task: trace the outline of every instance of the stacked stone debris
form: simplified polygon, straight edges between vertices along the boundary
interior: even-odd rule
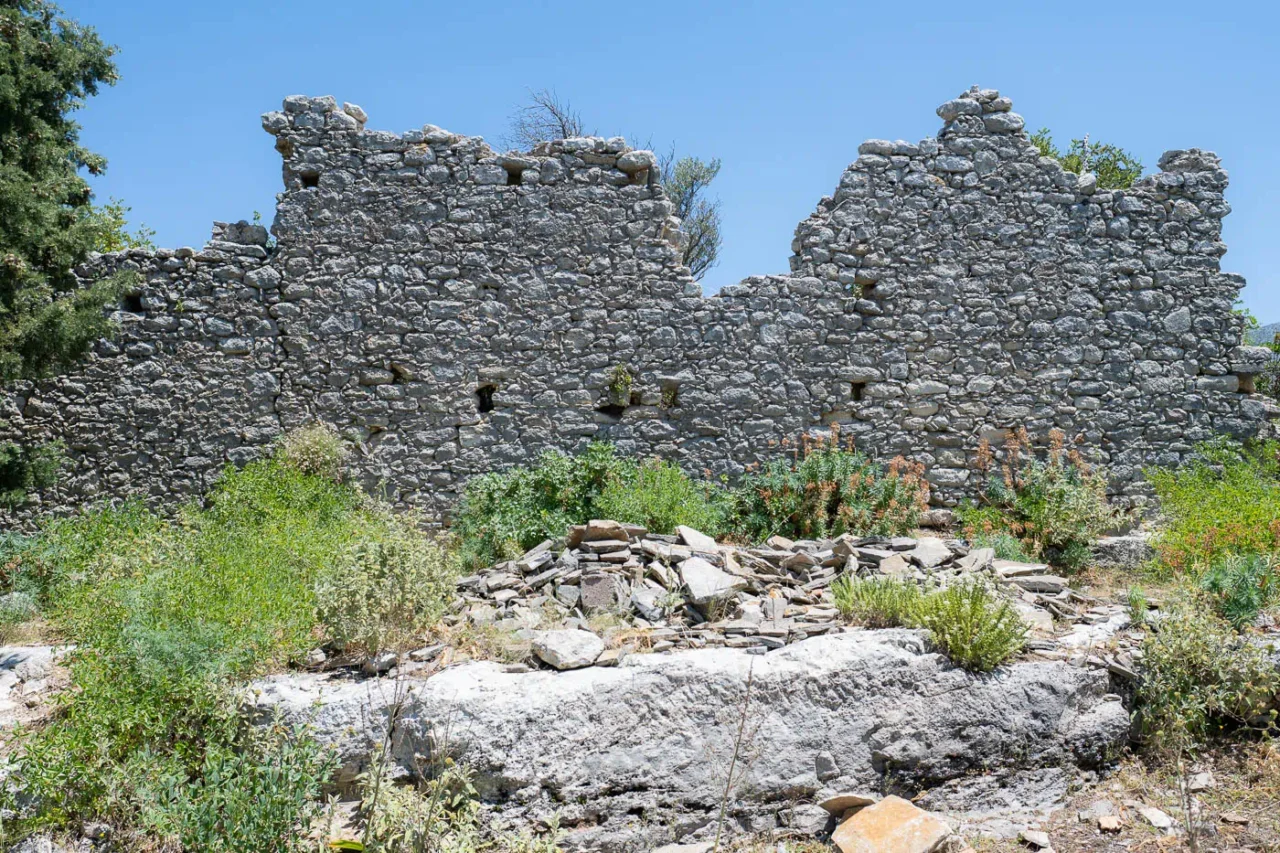
[[[1170,151],[1131,189],[1108,190],[1040,155],[1007,97],[975,88],[939,108],[942,130],[921,142],[871,140],[795,235],[790,275],[754,276],[707,299],[680,260],[682,234],[649,152],[631,150],[621,138],[557,139],[526,153],[498,153],[482,140],[428,125],[399,134],[367,129],[364,110],[329,98],[290,97],[262,121],[282,158],[284,188],[271,228],[219,225],[205,249],[135,250],[102,256],[79,271],[85,279],[132,269],[142,282],[120,305],[121,333],[65,377],[12,387],[0,403],[4,437],[27,442],[62,438],[73,460],[44,509],[133,494],[170,501],[204,489],[225,464],[258,457],[281,431],[321,418],[361,445],[354,462],[360,480],[395,501],[443,518],[469,476],[530,462],[546,449],[578,450],[593,439],[611,440],[625,453],[674,459],[692,473],[734,476],[777,455],[782,441],[835,425],[881,459],[901,455],[925,464],[934,501],[949,506],[980,488],[972,471],[979,444],[1025,426],[1038,442],[1059,428],[1111,474],[1113,492],[1128,501],[1144,499],[1143,466],[1175,464],[1213,434],[1256,435],[1271,411],[1252,386],[1270,353],[1241,345],[1242,320],[1231,310],[1244,280],[1219,269],[1227,176],[1216,155],[1196,149]]]
[[[996,559],[992,548],[971,548],[962,540],[937,537],[858,537],[847,534],[831,540],[792,540],[776,535],[759,547],[722,544],[694,529],[679,526],[675,535],[653,534],[639,526],[604,519],[570,528],[562,541],[546,540],[518,558],[461,579],[451,621],[493,625],[528,636],[540,660],[559,669],[614,664],[626,652],[726,646],[766,652],[809,637],[848,629],[833,601],[831,586],[840,577],[894,576],[937,588],[959,580],[988,579],[1007,595],[1032,630],[1031,650],[1052,654],[1080,645],[1071,639],[1063,647],[1055,637],[1060,627],[1080,629],[1087,638],[1089,625],[1103,625],[1108,637],[1126,620],[1124,608],[1098,601],[1071,589],[1067,579],[1053,573],[1047,565]],[[590,627],[598,616],[616,617],[632,630],[625,641],[611,648]]]

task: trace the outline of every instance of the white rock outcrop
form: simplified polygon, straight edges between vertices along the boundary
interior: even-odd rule
[[[559,814],[570,849],[611,850],[642,837],[655,844],[704,840],[713,829],[749,681],[752,685],[739,764],[746,771],[730,810],[734,831],[765,829],[791,819],[792,807],[852,790],[909,792],[1027,770],[1095,766],[1107,760],[1128,736],[1128,713],[1109,690],[1107,673],[1058,661],[1020,661],[988,675],[970,675],[929,650],[918,631],[853,631],[813,638],[764,655],[728,648],[627,656],[618,667],[512,673],[493,662],[473,662],[444,670],[425,680],[379,678],[357,681],[312,674],[275,676],[255,683],[256,718],[265,721],[278,711],[286,720],[310,722],[321,739],[338,747],[341,780],[351,781],[383,734],[389,708],[402,693],[405,707],[393,738],[395,759],[406,769],[441,747],[472,768],[481,798],[514,819],[534,820]]]

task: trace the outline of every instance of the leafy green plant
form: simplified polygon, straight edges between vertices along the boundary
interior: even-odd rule
[[[64,448],[60,441],[29,445],[21,445],[11,441],[0,442],[0,506],[12,510],[20,507],[27,503],[32,493],[55,485],[60,471],[66,460]]]
[[[361,841],[344,842],[340,849],[376,853],[401,853],[405,851],[444,851],[458,853],[560,853],[558,827],[553,820],[550,832],[541,837],[503,833],[487,839],[481,829],[478,797],[469,768],[445,757],[428,777],[407,785],[396,779],[387,764],[375,753],[368,770],[358,778],[364,826]]]
[[[1127,589],[1125,596],[1125,602],[1131,623],[1135,626],[1140,626],[1145,624],[1147,620],[1149,607],[1149,601],[1145,592],[1141,587],[1134,586]]]
[[[0,595],[0,643],[6,643],[10,641],[19,625],[32,619],[39,614],[39,609],[34,597],[26,592],[15,591]]]
[[[1200,586],[1210,597],[1219,615],[1232,625],[1237,631],[1252,624],[1263,610],[1280,603],[1280,571],[1273,556],[1253,554],[1249,555],[1232,554],[1218,559],[1200,578]]]
[[[1276,704],[1280,696],[1280,676],[1266,649],[1236,634],[1228,624],[1189,601],[1174,602],[1164,617],[1154,622],[1142,646],[1142,667],[1136,693],[1137,721],[1150,749],[1182,753],[1209,738],[1240,728],[1274,731],[1276,718]]]
[[[594,442],[574,458],[556,450],[543,453],[534,466],[513,468],[505,472],[485,474],[469,480],[453,514],[451,530],[460,538],[461,555],[465,565],[475,567],[513,558],[544,539],[563,536],[567,526],[593,518],[597,502],[611,480],[630,463],[618,458],[612,444]]]
[[[885,628],[916,625],[919,611],[925,595],[920,586],[912,580],[893,577],[878,576],[862,579],[856,579],[846,575],[836,580],[830,588],[835,605],[845,619],[856,621],[870,628]]]
[[[1063,433],[1057,429],[1050,432],[1050,444],[1044,457],[1036,454],[1026,429],[1020,429],[1006,441],[1003,460],[997,467],[994,453],[985,439],[980,445],[976,467],[986,479],[981,506],[960,507],[959,517],[970,540],[1004,533],[1019,538],[1024,552],[1038,559],[1044,559],[1068,569],[1079,569],[1090,559],[1090,546],[1097,537],[1116,524],[1118,516],[1107,500],[1105,475],[1089,467],[1074,449],[1067,450]]]
[[[630,401],[634,379],[629,369],[624,365],[616,365],[610,372],[608,389],[611,401],[616,405],[627,405]]]
[[[350,449],[342,440],[333,426],[323,422],[315,422],[286,433],[279,439],[275,457],[285,465],[303,473],[319,476],[335,481],[341,481]]]
[[[1102,143],[1091,143],[1087,135],[1082,139],[1073,139],[1066,151],[1062,151],[1054,144],[1050,131],[1046,128],[1042,128],[1030,137],[1042,156],[1050,157],[1060,162],[1064,170],[1078,174],[1091,173],[1096,175],[1099,189],[1128,189],[1141,176],[1143,168],[1142,162],[1129,152],[1114,145]]]
[[[595,513],[602,518],[643,525],[652,532],[666,534],[673,533],[677,525],[686,525],[715,537],[726,530],[733,510],[731,495],[715,484],[695,481],[673,463],[652,458],[634,466],[623,466],[608,482],[596,503]]]
[[[925,596],[919,608],[917,619],[920,626],[929,629],[935,645],[956,664],[971,671],[989,672],[1018,653],[1025,644],[1028,628],[1011,603],[994,592],[987,584],[977,581],[969,581],[953,585]]]
[[[437,621],[453,593],[456,573],[453,557],[440,543],[428,539],[416,528],[413,518],[381,513],[372,518],[377,530],[353,544],[333,565],[322,571],[315,588],[319,622],[325,636],[344,648],[357,647],[371,654],[401,646]]]
[[[1241,444],[1223,437],[1197,445],[1195,456],[1181,467],[1151,469],[1145,473],[1156,493],[1164,522],[1154,544],[1160,565],[1174,572],[1198,574],[1219,558],[1232,554],[1262,554],[1280,552],[1280,441]]]
[[[773,534],[801,537],[827,537],[849,532],[857,534],[901,535],[912,529],[928,505],[929,487],[923,476],[923,466],[896,457],[884,468],[841,442],[837,427],[826,437],[803,436],[792,458],[771,460],[760,472],[746,475],[739,490],[740,527],[746,536],[761,540]]]

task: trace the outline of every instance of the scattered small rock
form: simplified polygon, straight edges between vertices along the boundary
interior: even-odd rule
[[[1048,834],[1042,831],[1027,829],[1023,829],[1019,834],[1020,839],[1035,849],[1051,849],[1051,843]]]
[[[1163,830],[1172,828],[1174,825],[1174,819],[1166,813],[1155,807],[1147,806],[1138,809],[1139,813],[1152,827]]]

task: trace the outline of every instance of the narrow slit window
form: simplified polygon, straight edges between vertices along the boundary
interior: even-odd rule
[[[494,385],[483,385],[476,389],[477,405],[478,412],[485,413],[492,411],[494,408],[494,394],[496,389]]]
[[[121,304],[122,310],[132,313],[139,314],[144,312],[141,294],[137,292],[131,292],[125,294],[122,299]]]
[[[312,171],[308,171],[299,173],[300,180],[304,188],[317,188],[319,183],[320,176],[318,172]]]
[[[866,382],[855,382],[851,384],[851,391],[850,396],[852,401],[859,402],[863,400],[865,395],[866,386]]]

